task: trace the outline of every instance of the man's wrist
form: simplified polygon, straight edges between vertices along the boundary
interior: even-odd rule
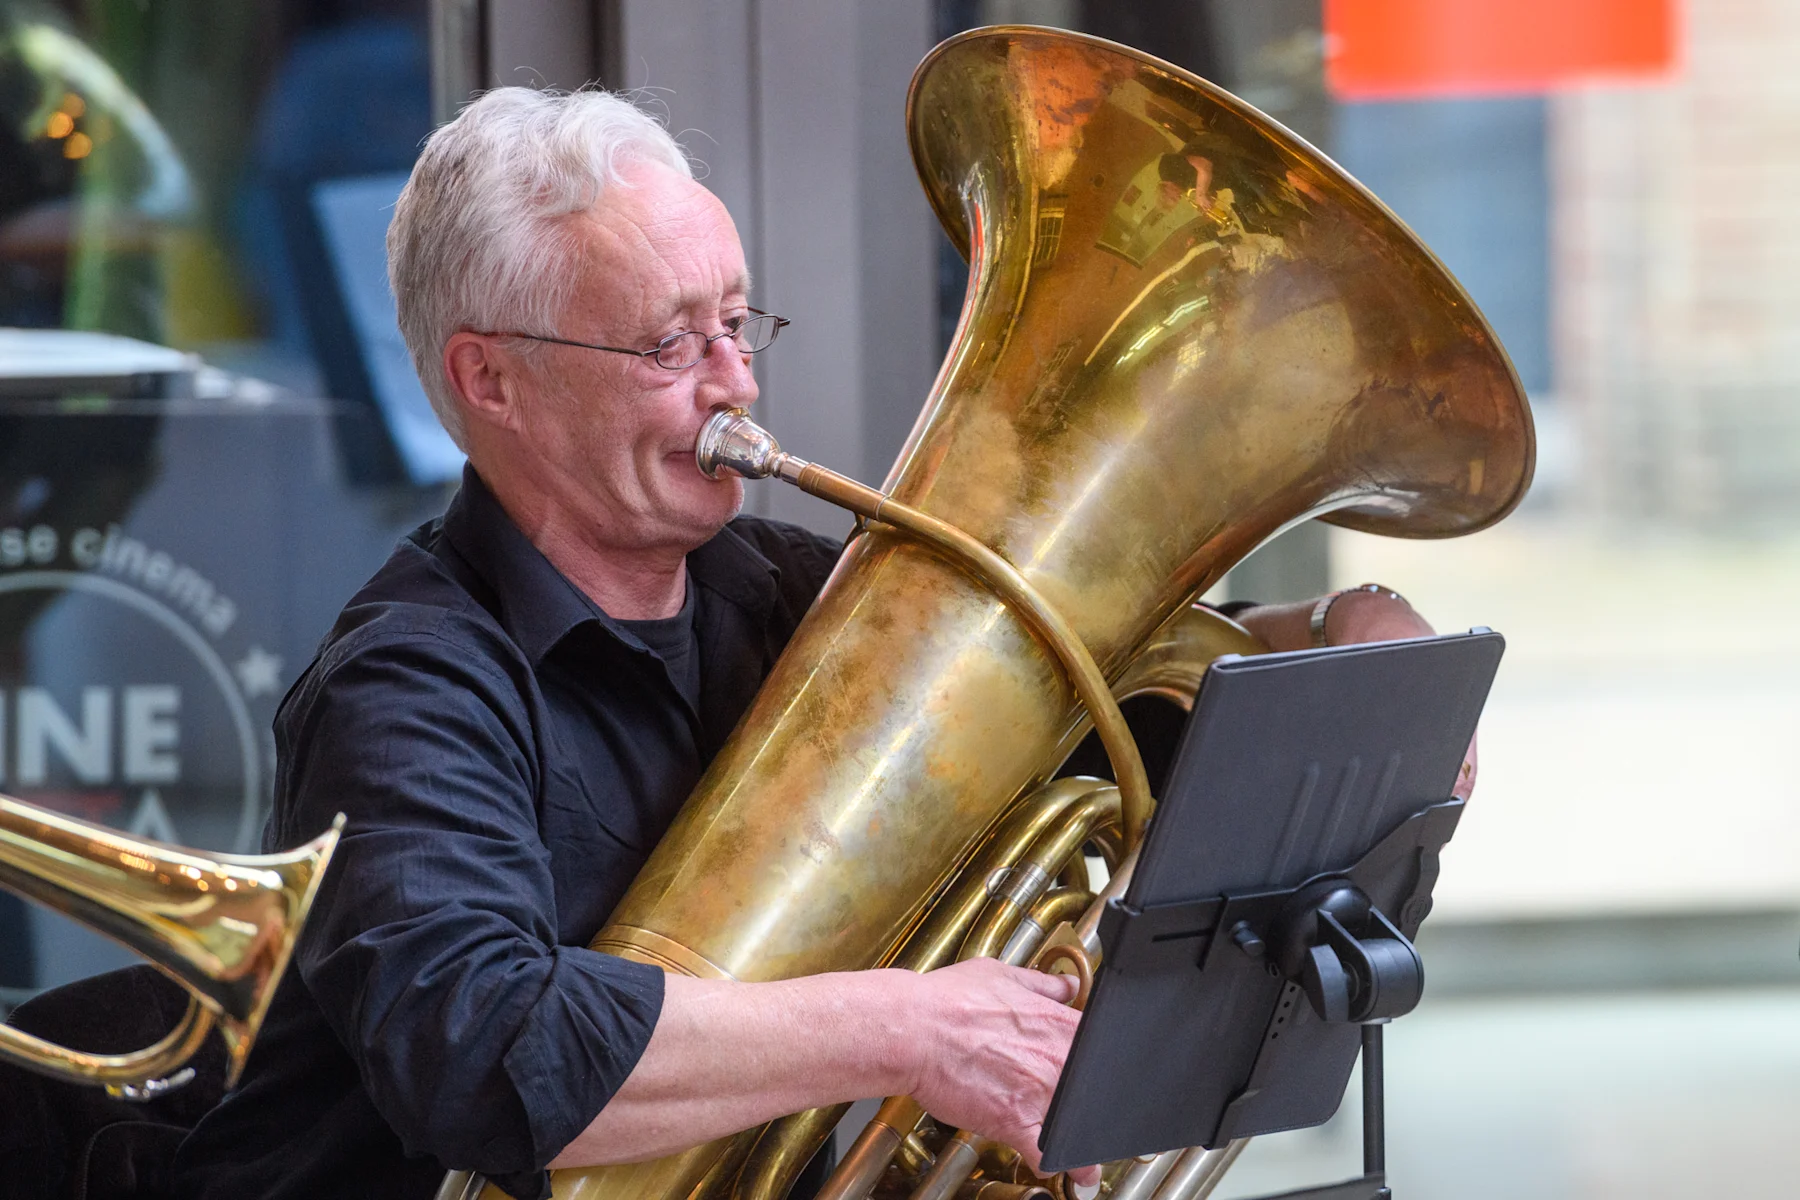
[[[881,1080],[880,1095],[910,1095],[920,1086],[923,1065],[921,1057],[928,1038],[922,1031],[930,1020],[920,1009],[926,1001],[921,975],[902,969],[888,969],[845,973],[859,987],[858,1007],[866,1022],[864,1046],[869,1049],[869,1063]]]
[[[1350,590],[1337,595],[1328,606],[1323,619],[1326,644],[1338,645],[1430,636],[1434,631],[1429,623],[1398,593],[1386,588],[1375,590]]]

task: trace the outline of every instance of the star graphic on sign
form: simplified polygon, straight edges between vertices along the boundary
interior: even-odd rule
[[[260,696],[273,693],[280,689],[280,674],[282,659],[264,650],[259,646],[253,646],[234,668],[247,698],[254,699]]]

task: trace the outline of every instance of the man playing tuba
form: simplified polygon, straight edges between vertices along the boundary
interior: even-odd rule
[[[412,533],[349,604],[275,719],[279,766],[268,848],[292,847],[343,808],[350,824],[242,1083],[188,1138],[177,1165],[178,1194],[431,1197],[447,1168],[475,1169],[518,1198],[549,1196],[548,1168],[648,1160],[810,1106],[909,1093],[941,1120],[1009,1144],[1035,1165],[1037,1134],[1076,1026],[1073,980],[976,960],[924,974],[884,969],[754,983],[694,979],[585,949],[758,689],[832,567],[840,546],[788,524],[740,515],[742,480],[702,476],[692,457],[699,427],[717,409],[755,402],[750,356],[771,346],[785,321],[751,306],[745,256],[731,219],[657,121],[614,95],[503,88],[486,94],[431,137],[396,208],[387,246],[401,326],[435,411],[469,458],[461,489],[443,517]],[[1426,634],[1429,626],[1392,592],[1356,590],[1315,603],[1248,609],[1239,618],[1276,648]]]

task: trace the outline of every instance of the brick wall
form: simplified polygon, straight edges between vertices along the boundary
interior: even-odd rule
[[[1689,0],[1682,61],[1672,82],[1585,89],[1561,95],[1552,102],[1550,128],[1556,390],[1577,418],[1582,454],[1579,503],[1609,517],[1727,528],[1793,527],[1800,518],[1800,65],[1800,4],[1792,0]]]

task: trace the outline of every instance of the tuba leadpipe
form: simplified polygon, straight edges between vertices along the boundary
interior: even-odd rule
[[[1140,841],[1153,804],[1148,778],[1133,736],[1102,672],[1071,624],[1012,564],[967,532],[842,474],[782,451],[774,438],[739,409],[723,409],[708,419],[697,438],[696,467],[711,479],[724,469],[747,479],[777,478],[864,519],[889,527],[940,554],[1005,603],[1039,639],[1061,667],[1107,753],[1116,776],[1124,835],[1128,849]]]
[[[328,831],[294,851],[261,856],[211,855],[141,839],[0,795],[0,887],[77,920],[149,960],[190,994],[187,1010],[175,1029],[153,1046],[121,1055],[77,1051],[0,1024],[0,1057],[50,1077],[104,1086],[116,1095],[141,1098],[173,1085],[168,1080],[217,1028],[227,1047],[227,1087],[236,1084],[344,825],[341,814]]]

